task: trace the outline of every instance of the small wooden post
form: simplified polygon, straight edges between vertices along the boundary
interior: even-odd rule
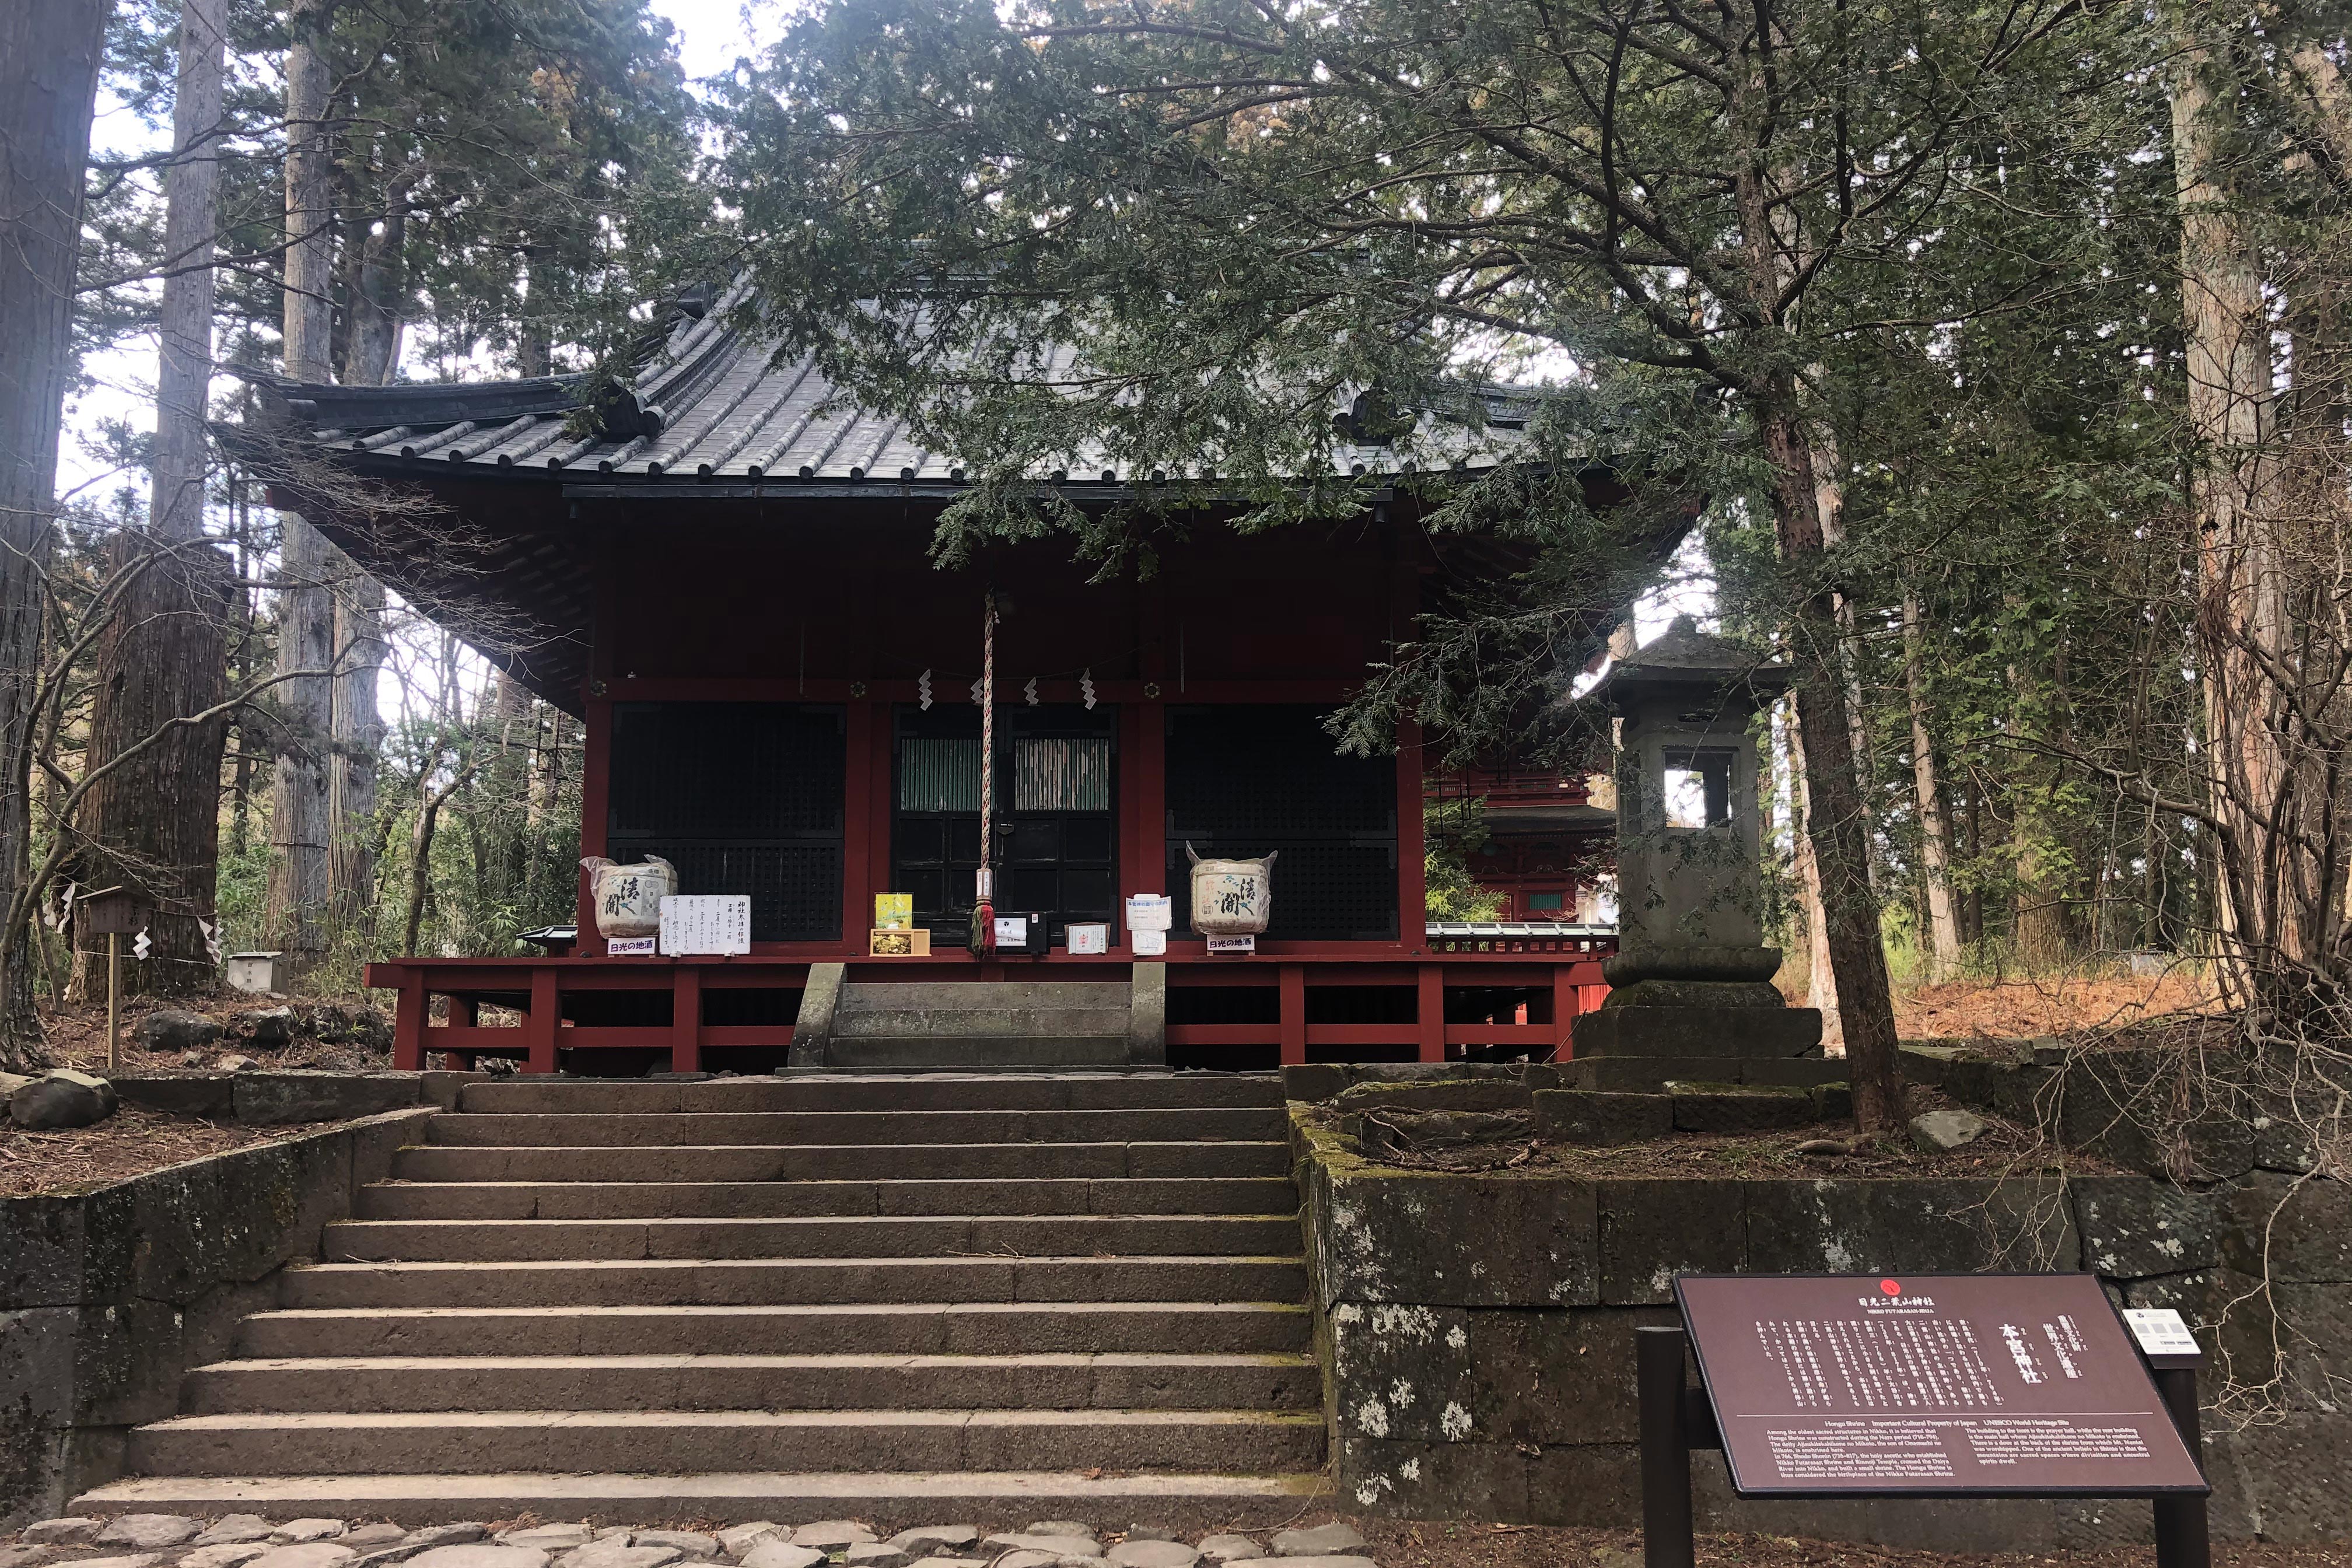
[[[120,1009],[120,932],[108,931],[108,991],[109,1069],[110,1074],[119,1075],[121,1069],[121,1051]]]

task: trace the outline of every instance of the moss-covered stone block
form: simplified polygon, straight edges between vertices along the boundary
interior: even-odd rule
[[[2219,1190],[2186,1188],[2144,1177],[2075,1177],[2069,1184],[2087,1267],[2104,1277],[2119,1279],[2186,1272],[2217,1266],[2221,1261],[2222,1195]]]
[[[1846,1181],[1820,1179],[1798,1181],[1752,1181],[1744,1184],[1748,1265],[1759,1272],[1979,1271],[1990,1268],[2069,1271],[2081,1267],[2081,1245],[2063,1190],[2055,1181],[1935,1180]]]
[[[1599,1182],[1600,1301],[1615,1307],[1671,1303],[1674,1277],[1681,1272],[1733,1272],[1748,1268],[1748,1252],[1741,1186],[1737,1181],[1665,1178]]]

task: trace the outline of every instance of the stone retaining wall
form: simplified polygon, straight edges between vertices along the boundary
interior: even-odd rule
[[[2255,1167],[2229,1181],[2188,1186],[2143,1176],[1952,1180],[1586,1179],[1511,1171],[1471,1175],[1410,1170],[1367,1162],[1327,1112],[1294,1101],[1291,1123],[1338,1484],[1357,1507],[1407,1516],[1628,1527],[1640,1520],[1633,1328],[1675,1321],[1670,1285],[1676,1272],[2096,1270],[2123,1304],[2179,1306],[2242,1384],[2274,1383],[2285,1414],[2208,1443],[2218,1534],[2295,1541],[2352,1537],[2352,1417],[2332,1379],[2352,1378],[2352,1191]],[[2148,1506],[2134,1501],[1759,1503],[1733,1498],[1719,1454],[1701,1454],[1694,1466],[1703,1525],[1962,1550],[2053,1548],[2145,1537]],[[2260,1288],[2267,1230],[2269,1292]]]
[[[350,1215],[359,1188],[387,1177],[397,1148],[418,1140],[436,1108],[428,1105],[373,1115],[344,1126],[262,1143],[83,1190],[0,1200],[0,1530],[61,1512],[67,1499],[120,1476],[128,1428],[176,1414],[183,1373],[226,1352],[238,1319],[274,1301],[276,1271],[291,1259],[318,1258],[323,1225]]]
[[[278,1125],[367,1116],[422,1105],[454,1110],[462,1085],[488,1079],[488,1074],[459,1071],[348,1072],[323,1070],[245,1071],[114,1076],[111,1079],[122,1101],[167,1113],[256,1125]]]

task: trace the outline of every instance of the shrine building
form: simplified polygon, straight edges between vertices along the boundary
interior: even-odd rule
[[[545,932],[535,954],[400,958],[369,965],[368,984],[397,992],[396,1066],[507,1054],[530,1071],[621,1072],[814,1066],[1160,1065],[1244,1068],[1297,1061],[1565,1055],[1572,1018],[1600,1003],[1614,927],[1594,919],[1588,847],[1610,816],[1557,774],[1511,778],[1489,820],[1519,819],[1556,849],[1500,922],[1433,925],[1423,906],[1424,803],[1464,784],[1426,777],[1420,734],[1403,725],[1390,755],[1344,756],[1325,724],[1438,595],[1517,571],[1523,545],[1422,527],[1423,506],[1389,448],[1364,441],[1339,458],[1365,506],[1351,521],[1240,534],[1210,513],[1145,576],[1130,569],[1098,583],[1066,537],[983,546],[966,567],[941,570],[930,557],[936,519],[964,488],[961,468],[910,440],[899,422],[845,405],[812,363],[780,363],[716,311],[679,314],[628,391],[588,411],[585,377],[360,387],[263,383],[264,402],[305,457],[429,498],[439,512],[354,514],[352,487],[280,479],[271,501],[301,513],[378,578],[584,725],[583,855],[672,862],[681,893],[748,896],[750,952],[684,958],[608,954],[583,879],[575,931]],[[1205,858],[1273,856],[1271,921],[1247,953],[1213,952],[1190,928],[1188,847]],[[966,951],[981,842],[981,767],[992,768],[994,909],[1035,917],[1034,953]],[[1461,467],[1507,462],[1530,393],[1465,387],[1484,418],[1456,422]],[[1154,480],[1076,456],[1044,479],[1080,509],[1117,504]],[[876,895],[906,894],[928,955],[874,956]],[[1125,901],[1155,893],[1172,903],[1163,952],[1139,954]],[[995,594],[993,757],[981,758],[983,602]],[[1621,499],[1605,467],[1582,476],[1595,505]]]

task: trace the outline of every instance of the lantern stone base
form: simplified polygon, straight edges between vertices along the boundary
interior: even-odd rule
[[[1780,950],[1752,944],[1701,944],[1654,941],[1627,931],[1619,952],[1602,960],[1603,975],[1612,986],[1622,988],[1648,980],[1759,984],[1770,981],[1782,963]]]
[[[1632,1058],[1788,1058],[1819,1055],[1822,1016],[1818,1009],[1779,1006],[1681,1005],[1677,1006],[1610,1005],[1575,1019],[1572,1059]]]

